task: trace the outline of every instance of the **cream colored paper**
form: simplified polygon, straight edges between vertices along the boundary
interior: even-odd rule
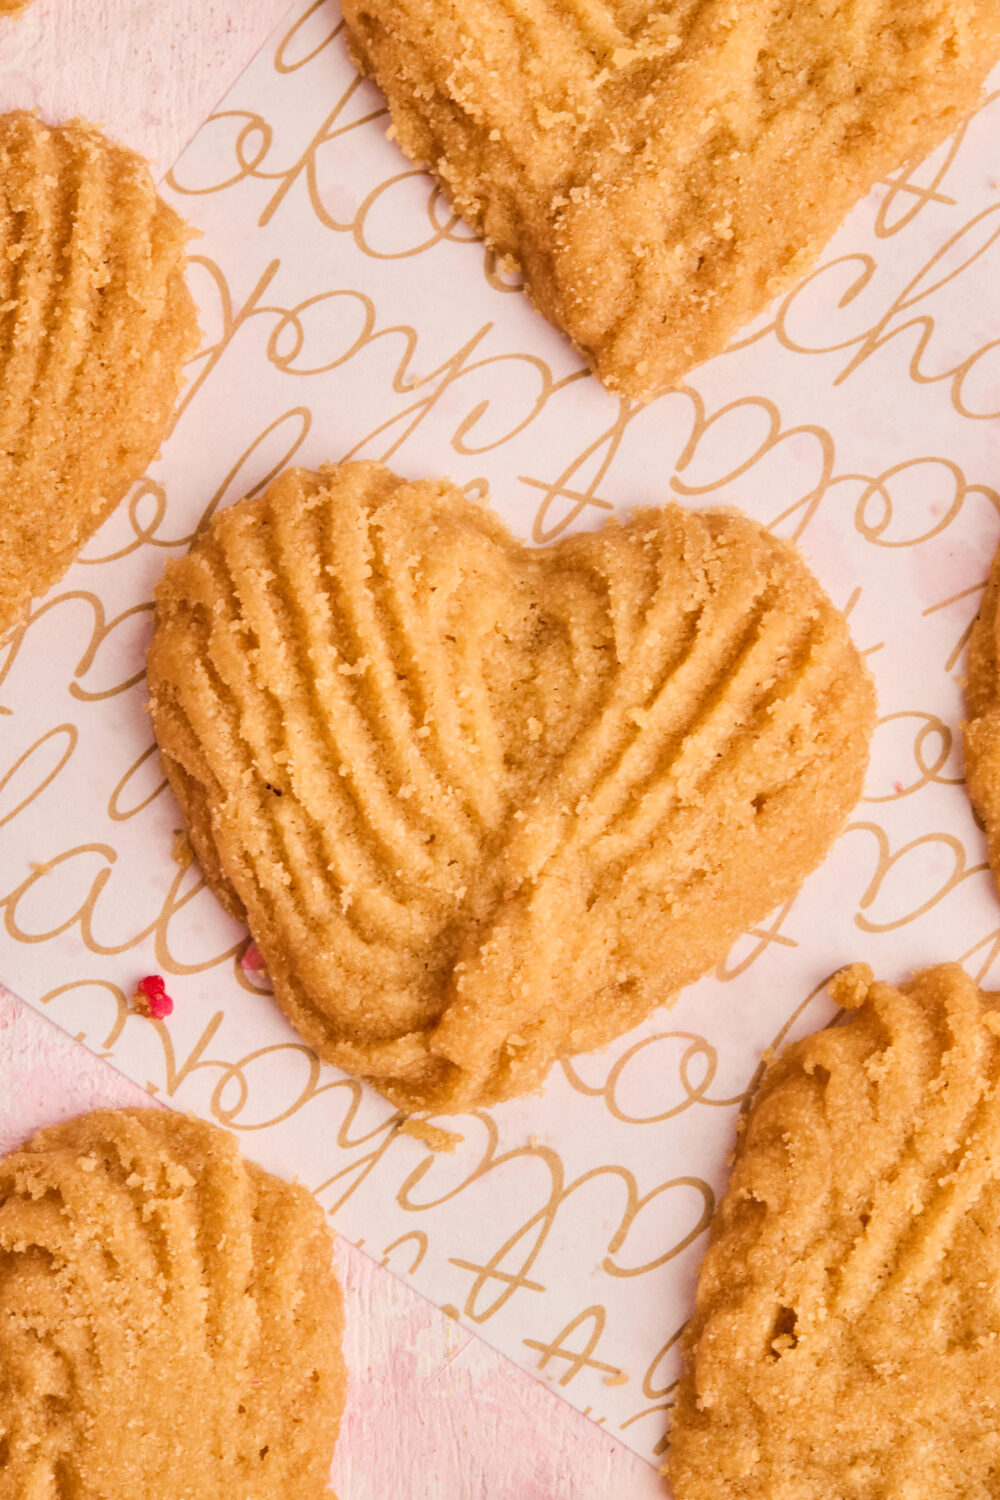
[[[605,393],[389,140],[379,95],[353,74],[332,0],[301,1],[171,173],[166,192],[201,231],[192,279],[207,336],[173,434],[159,461],[0,658],[0,974],[16,992],[161,1098],[234,1128],[246,1152],[313,1188],[341,1231],[653,1462],[659,1461],[682,1328],[741,1103],[764,1050],[829,1019],[824,978],[857,958],[893,979],[926,962],[959,957],[975,976],[1000,985],[1000,911],[961,782],[956,740],[964,643],[999,531],[995,485],[1000,485],[1000,98],[926,164],[879,187],[847,223],[810,278],[685,387],[642,410]],[[446,472],[539,544],[635,503],[737,504],[801,545],[877,674],[881,714],[865,799],[825,864],[792,904],[741,940],[718,970],[615,1046],[555,1071],[543,1095],[449,1123],[464,1137],[453,1155],[432,1155],[379,1096],[317,1063],[267,998],[265,981],[239,964],[248,938],[171,852],[180,816],[160,777],[144,707],[143,663],[153,582],[213,508],[259,489],[283,464],[377,456],[410,476]],[[126,1000],[142,973],[164,972],[177,1007],[166,1024],[130,1014]]]

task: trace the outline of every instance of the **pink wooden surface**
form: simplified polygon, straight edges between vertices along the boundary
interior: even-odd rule
[[[347,1306],[346,1352],[352,1379],[347,1409],[333,1480],[342,1500],[664,1500],[663,1483],[646,1464],[350,1245],[340,1243],[338,1257]],[[166,169],[279,20],[288,0],[101,0],[38,0],[18,21],[0,20],[0,110],[35,106],[51,121],[83,113]],[[149,1097],[0,987],[0,1154],[41,1126],[94,1107],[149,1103]]]

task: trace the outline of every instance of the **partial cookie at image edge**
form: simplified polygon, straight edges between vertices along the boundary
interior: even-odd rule
[[[732,6],[726,0],[667,7],[525,5],[514,14],[502,0],[476,0],[457,11],[436,0],[346,0],[343,6],[353,58],[388,98],[395,137],[409,159],[434,171],[448,199],[496,253],[520,266],[531,301],[578,347],[608,389],[648,401],[725,348],[735,333],[803,275],[851,208],[890,170],[919,160],[973,113],[990,67],[1000,58],[1000,14],[988,0],[881,0],[863,8]]]
[[[790,1046],[767,1068],[738,1141],[730,1182],[717,1210],[684,1340],[686,1364],[673,1413],[667,1471],[677,1500],[823,1500],[888,1500],[906,1493],[934,1495],[936,1500],[987,1500],[993,1493],[1000,1449],[995,1413],[1000,1397],[1000,1297],[996,1294],[1000,1211],[1000,996],[983,992],[957,963],[926,969],[898,987],[873,981],[869,967],[858,964],[834,977],[830,996],[853,1016]]]
[[[997,627],[1000,596],[1000,555],[999,551],[994,558],[979,611],[973,626],[969,641],[965,688],[967,720],[963,726],[963,734],[966,786],[971,803],[985,830],[994,880],[1000,884],[1000,667],[998,663]]]
[[[81,120],[52,128],[27,111],[0,115],[0,639],[20,624],[32,600],[49,590],[156,455],[168,431],[185,364],[198,347],[198,322],[185,276],[190,229],[157,194],[146,161]]]
[[[341,1352],[342,1306],[332,1263],[333,1240],[322,1211],[310,1194],[241,1159],[232,1135],[199,1120],[160,1109],[99,1110],[41,1131],[0,1162],[0,1500],[19,1500],[42,1485],[110,1500],[183,1494],[193,1500],[238,1493],[242,1500],[317,1500],[332,1495],[327,1484],[347,1382]]]

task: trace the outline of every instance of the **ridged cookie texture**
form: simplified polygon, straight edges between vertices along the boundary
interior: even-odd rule
[[[861,789],[873,716],[873,689],[844,624],[794,549],[739,514],[644,510],[630,522],[532,551],[448,482],[405,482],[375,463],[284,473],[264,495],[219,512],[188,556],[170,563],[159,586],[148,676],[154,731],[208,881],[232,914],[245,917],[265,959],[279,1004],[324,1058],[368,1079],[403,1107],[463,1108],[535,1089],[556,1057],[604,1045],[723,957],[738,933],[790,896],[825,853]]]
[[[533,302],[572,338],[608,387],[645,400],[724,347],[735,331],[803,272],[851,207],[889,169],[932,148],[975,108],[984,78],[1000,54],[1000,12],[994,0],[866,0],[865,4],[833,5],[813,0],[678,0],[636,4],[631,0],[464,0],[344,0],[343,10],[356,60],[386,94],[400,145],[413,160],[430,164],[458,211],[500,252],[520,263]]]
[[[686,1338],[688,1363],[674,1409],[668,1475],[678,1500],[994,1500],[1000,1465],[1000,995],[983,993],[958,964],[926,969],[900,988],[874,982],[866,965],[843,971],[830,988],[835,1001],[857,1013],[847,1022],[791,1046],[766,1072],[739,1143],[730,1184],[717,1213]]]
[[[231,1136],[200,1121],[152,1109],[95,1112],[41,1132],[0,1163],[0,1500],[317,1500],[329,1494],[328,1476],[346,1386],[341,1354],[341,1302],[332,1267],[332,1242],[322,1212],[309,1194],[242,1160]]]
[[[990,864],[995,878],[1000,885],[1000,664],[997,635],[1000,594],[1000,555],[1000,551],[994,559],[981,606],[970,637],[966,684],[966,705],[969,720],[963,726],[966,787],[974,808],[983,823],[987,836]]]
[[[157,453],[181,385],[183,364],[195,351],[198,333],[194,306],[184,280],[188,228],[157,195],[145,161],[82,121],[51,129],[27,112],[0,116],[0,636],[23,616],[30,599],[51,586]]]

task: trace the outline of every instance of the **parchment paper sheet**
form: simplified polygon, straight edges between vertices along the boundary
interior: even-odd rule
[[[232,1127],[248,1154],[314,1189],[337,1228],[652,1461],[659,1461],[682,1327],[741,1102],[765,1048],[830,1019],[823,981],[842,964],[863,958],[888,979],[928,962],[959,958],[977,978],[1000,985],[1000,910],[959,774],[962,649],[1000,529],[1000,98],[993,97],[962,135],[913,172],[880,186],[844,227],[812,275],[727,352],[646,410],[606,394],[390,141],[380,98],[350,67],[333,0],[301,1],[177,164],[165,191],[200,231],[192,275],[207,340],[162,457],[0,658],[0,975],[16,992],[162,1099]],[[144,708],[143,662],[154,581],[214,507],[258,490],[284,464],[378,457],[408,476],[448,474],[539,544],[636,503],[737,504],[801,546],[877,675],[880,715],[866,795],[838,844],[792,904],[739,941],[720,969],[607,1051],[556,1070],[542,1095],[456,1121],[464,1141],[450,1157],[398,1132],[399,1118],[382,1098],[316,1062],[239,960],[248,939],[171,852],[180,814],[163,785]],[[126,1009],[138,976],[164,972],[177,1005],[168,1022],[152,1024]]]

